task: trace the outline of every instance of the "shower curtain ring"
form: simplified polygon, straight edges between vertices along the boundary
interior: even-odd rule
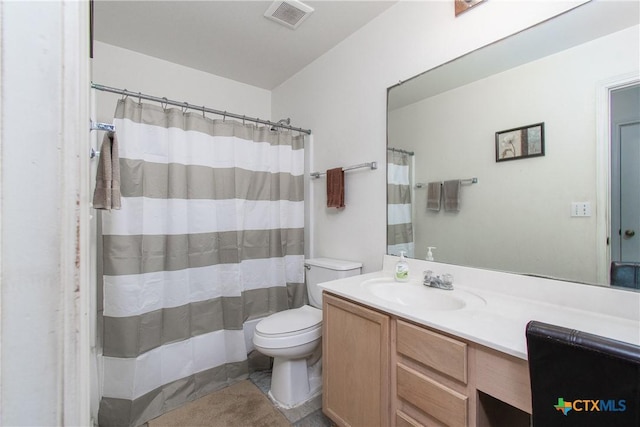
[[[165,112],[166,112],[168,105],[168,99],[165,97],[164,97],[161,99],[165,102],[161,102],[161,106]]]
[[[122,97],[121,100],[124,100],[128,98],[128,92],[126,88],[125,88],[122,93]]]
[[[183,105],[182,110],[182,111],[184,115],[187,111],[189,107],[189,104],[187,102],[183,102],[184,106]]]
[[[205,107],[203,104],[202,109],[202,115],[204,119],[205,117]]]
[[[223,114],[223,123],[224,123],[226,119],[227,111],[225,110]]]
[[[243,125],[245,125],[245,117],[247,116],[243,115]]]
[[[142,96],[141,92],[138,92],[138,104],[141,105],[141,96]]]

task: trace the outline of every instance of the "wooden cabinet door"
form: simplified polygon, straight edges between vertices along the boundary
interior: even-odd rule
[[[323,410],[338,426],[365,427],[390,426],[390,318],[386,315],[336,297],[325,292],[323,298]]]

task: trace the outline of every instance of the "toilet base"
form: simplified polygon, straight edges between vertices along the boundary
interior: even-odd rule
[[[275,357],[272,370],[271,387],[268,394],[272,401],[278,406],[285,409],[293,408],[303,404],[321,393],[322,389],[321,362],[319,359],[313,366],[308,366],[308,358],[296,359],[290,359]]]

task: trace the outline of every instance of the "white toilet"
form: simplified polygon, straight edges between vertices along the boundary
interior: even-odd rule
[[[361,274],[361,263],[325,258],[305,260],[306,274],[306,284],[309,304],[296,309],[285,310],[266,317],[256,325],[253,340],[255,347],[260,353],[274,358],[270,390],[269,395],[274,402],[284,408],[291,408],[300,405],[320,393],[322,385],[321,368],[322,298],[322,290],[317,284]]]

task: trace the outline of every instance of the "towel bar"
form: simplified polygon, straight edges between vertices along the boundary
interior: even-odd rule
[[[474,184],[478,183],[478,179],[477,177],[473,177],[473,178],[459,180],[461,181],[461,184]],[[427,184],[426,183],[418,182],[420,183],[416,183],[415,186],[417,188],[421,188],[426,187]]]
[[[115,129],[114,125],[106,123],[95,122],[91,121],[90,124],[90,130],[94,130],[109,131],[113,132]]]
[[[369,168],[372,170],[377,169],[377,162],[373,161],[375,162],[370,162],[351,166],[342,168],[343,171],[345,171],[362,168]],[[321,176],[326,174],[326,172],[314,172],[310,174],[310,177],[314,178],[318,178]]]

